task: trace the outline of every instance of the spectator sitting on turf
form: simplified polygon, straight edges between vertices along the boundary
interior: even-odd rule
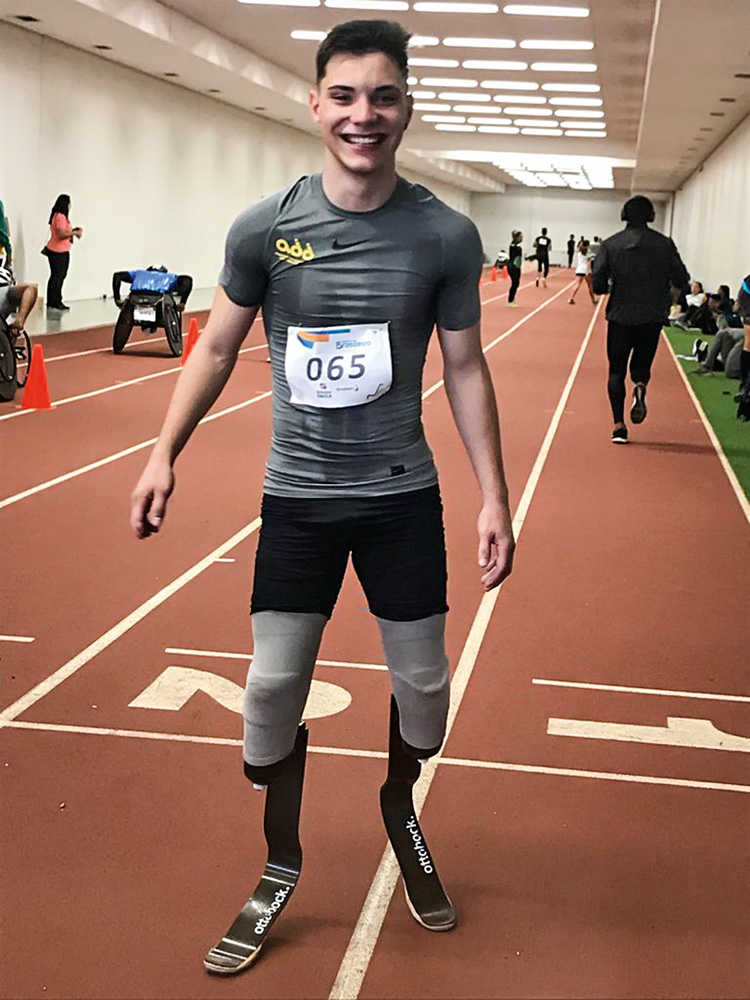
[[[702,283],[698,281],[692,281],[690,287],[690,292],[685,296],[686,302],[686,307],[685,312],[672,318],[672,325],[673,325],[685,330],[691,328],[692,322],[697,312],[706,303],[706,297],[704,292]]]

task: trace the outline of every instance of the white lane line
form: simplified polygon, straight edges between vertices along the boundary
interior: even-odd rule
[[[572,280],[557,293],[548,299],[530,313],[524,317],[489,344],[482,348],[482,353],[486,354],[491,349],[509,336],[568,289],[573,284]],[[427,399],[432,393],[436,391],[444,385],[444,380],[440,380],[423,393],[423,399]],[[490,299],[488,302],[496,301],[496,299]],[[505,296],[499,296],[495,298],[502,298]],[[488,303],[482,303],[483,306]]]
[[[53,406],[54,408],[74,402],[98,396],[134,385],[144,383],[157,378],[172,374],[181,372],[182,365],[162,370],[158,372],[124,381],[119,381],[96,390],[54,401]],[[27,409],[19,409],[14,412],[0,416],[0,421],[12,419],[28,415],[38,411]],[[264,349],[267,345],[259,345],[248,348],[244,348],[238,353],[243,354],[249,352]]]
[[[389,844],[384,852],[329,995],[329,1000],[355,1000],[358,996],[378,939],[400,872],[392,849]],[[517,539],[523,526],[543,469],[561,420],[601,308],[601,298],[593,315],[518,505],[513,521],[514,534]],[[444,745],[446,745],[462,701],[501,588],[500,587],[483,595],[451,683],[451,698]],[[414,790],[415,812],[419,815],[439,765],[440,754],[429,760],[422,770],[422,776]]]
[[[20,643],[30,643],[35,641],[34,637],[22,636],[4,635],[0,635],[0,641]]]
[[[235,563],[237,559],[233,558],[220,558],[215,561],[218,563]]]
[[[166,647],[165,652],[169,654],[214,658],[222,658],[242,660],[248,662],[252,659],[252,653],[214,651],[210,650],[202,650],[172,647]],[[323,666],[344,667],[360,669],[383,671],[388,669],[386,665],[356,662],[317,659],[315,664]]]
[[[590,683],[543,679],[532,679],[532,684],[538,685],[591,690],[602,690],[616,692],[690,698],[704,700],[715,700],[731,702],[750,703],[750,697],[746,696],[695,692],[667,689],[661,689]]]
[[[708,420],[691,384],[671,345],[666,333],[662,329],[662,336],[667,346],[672,359],[692,401],[731,486],[735,496],[747,520],[750,524],[750,503],[735,473],[724,452],[721,444],[713,428]]]
[[[234,548],[260,527],[261,519],[257,517],[210,553],[117,623],[83,650],[0,713],[0,726],[22,714],[79,670],[92,659],[115,642],[123,635],[214,563],[217,558]]]
[[[459,767],[567,777],[701,789],[750,793],[750,785],[724,783],[668,777],[573,769],[537,765],[445,757],[441,757],[438,764]],[[110,736],[125,738],[224,746],[242,747],[242,740],[238,739],[159,732],[35,722],[10,721],[3,724],[4,728],[85,735]],[[387,760],[388,752],[320,746],[309,746],[308,751],[313,754]]]
[[[22,500],[121,459],[153,445],[158,438],[154,437],[92,463],[78,468],[4,499],[0,500],[0,510]],[[271,391],[267,391],[241,403],[232,406],[203,418],[198,426],[212,421],[262,401],[271,395]]]

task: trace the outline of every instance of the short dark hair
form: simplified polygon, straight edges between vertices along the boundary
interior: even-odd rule
[[[643,224],[654,221],[655,217],[655,212],[653,204],[647,197],[640,195],[636,195],[628,200],[623,207],[621,217],[623,221],[639,224]]]
[[[398,68],[405,80],[408,75],[408,56],[407,52],[410,35],[400,24],[394,21],[378,20],[353,20],[335,26],[321,43],[316,53],[316,79],[318,84],[324,78],[328,62],[334,56],[340,54],[364,55],[381,52],[390,58]]]

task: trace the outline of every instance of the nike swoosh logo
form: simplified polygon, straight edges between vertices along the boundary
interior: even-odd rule
[[[357,246],[362,244],[368,242],[367,239],[364,239],[353,242],[343,243],[334,238],[333,245],[332,243],[334,249],[345,249]]]

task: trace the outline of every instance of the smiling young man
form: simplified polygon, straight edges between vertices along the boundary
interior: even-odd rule
[[[230,228],[224,265],[209,321],[178,382],[160,437],[133,495],[131,524],[138,538],[159,530],[174,482],[172,468],[177,455],[226,382],[242,342],[261,305],[273,370],[273,433],[267,466],[251,610],[255,652],[247,681],[244,711],[244,771],[255,785],[267,786],[266,827],[270,860],[287,845],[285,871],[298,870],[301,858],[296,834],[304,755],[302,716],[324,627],[332,612],[350,556],[380,630],[393,688],[389,774],[381,799],[386,825],[404,870],[408,898],[416,920],[433,930],[450,929],[456,918],[430,863],[418,852],[411,794],[421,761],[437,753],[444,739],[449,699],[449,670],[445,654],[446,562],[438,477],[421,422],[422,375],[429,338],[436,325],[444,361],[445,387],[484,498],[478,519],[480,582],[486,591],[498,586],[511,570],[514,546],[493,387],[481,349],[478,283],[484,257],[475,225],[424,189],[397,176],[394,157],[413,113],[406,82],[408,33],[391,21],[353,21],[333,28],[317,53],[317,85],[310,93],[310,109],[325,145],[324,170],[245,210]],[[248,933],[241,919],[205,960],[209,971],[231,973],[251,963],[283,902],[259,886],[245,910],[268,913]],[[416,857],[419,871],[405,871]]]

